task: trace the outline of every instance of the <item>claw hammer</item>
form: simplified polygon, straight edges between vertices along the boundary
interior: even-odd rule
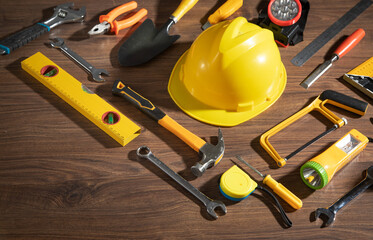
[[[74,3],[66,3],[58,5],[54,9],[54,13],[52,17],[45,21],[31,26],[21,30],[9,36],[4,39],[0,40],[0,55],[8,54],[12,51],[24,45],[40,36],[42,34],[59,25],[64,23],[77,22],[82,22],[86,14],[86,8],[82,7],[78,10],[73,10]]]
[[[206,142],[183,127],[148,100],[127,86],[120,80],[115,80],[112,90],[113,94],[124,98],[133,104],[143,112],[149,116],[159,124],[174,134],[182,140],[194,150],[199,153],[201,160],[191,167],[192,173],[199,178],[209,168],[217,165],[223,156],[225,148],[223,136],[220,127],[218,131],[218,142],[215,146]]]

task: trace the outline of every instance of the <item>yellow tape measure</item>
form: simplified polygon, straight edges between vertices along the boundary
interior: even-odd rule
[[[92,92],[80,82],[73,77],[45,56],[39,52],[21,62],[22,68],[31,75],[73,107],[95,124],[123,146],[128,143],[140,134],[140,128],[134,123],[112,106],[100,97]]]

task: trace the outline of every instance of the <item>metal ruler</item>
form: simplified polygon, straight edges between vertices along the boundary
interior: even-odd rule
[[[372,4],[372,0],[362,0],[352,8],[332,25],[321,34],[308,45],[291,60],[292,63],[297,66],[301,66],[307,61],[320,49],[329,41],[335,36],[345,27],[349,24],[358,16]]]
[[[112,106],[100,97],[92,92],[80,82],[57,65],[41,53],[39,52],[21,62],[22,68],[61,98],[77,110],[119,143],[123,146],[140,134],[140,128],[134,123]]]

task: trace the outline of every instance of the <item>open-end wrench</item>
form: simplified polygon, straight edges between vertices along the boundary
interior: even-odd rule
[[[193,186],[186,180],[178,174],[172,170],[165,164],[156,157],[147,146],[142,146],[137,149],[137,155],[142,158],[145,158],[149,160],[169,176],[188,191],[203,203],[207,209],[207,211],[213,218],[217,219],[218,217],[215,211],[215,208],[220,207],[222,211],[226,214],[227,210],[223,202],[211,199],[205,195]]]
[[[106,81],[100,76],[102,74],[109,75],[107,71],[103,69],[97,69],[94,67],[80,56],[65,45],[64,40],[60,38],[55,38],[49,43],[52,47],[61,49],[61,51],[73,60],[82,67],[89,73],[90,73],[94,81],[98,82],[102,82]]]
[[[368,188],[373,185],[373,166],[370,166],[365,172],[365,178],[349,192],[332,205],[327,209],[323,208],[318,208],[315,212],[315,217],[317,218],[322,214],[326,215],[327,219],[327,220],[322,226],[322,227],[326,227],[333,223],[336,217],[336,213],[343,207],[361,193],[365,191]]]
[[[86,14],[86,8],[82,7],[78,10],[72,9],[75,3],[65,3],[55,7],[53,16],[49,19],[43,22],[33,25],[15,33],[9,36],[4,39],[0,40],[0,54],[8,54],[12,51],[24,45],[33,40],[42,34],[59,25],[64,23],[75,22],[82,22]]]

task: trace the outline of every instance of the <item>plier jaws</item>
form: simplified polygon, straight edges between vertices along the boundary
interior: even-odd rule
[[[103,34],[109,31],[109,30],[117,35],[121,29],[124,29],[134,25],[147,15],[147,10],[143,8],[141,9],[130,17],[120,21],[114,20],[119,16],[125,13],[137,8],[137,2],[132,1],[117,7],[109,12],[107,15],[102,15],[98,18],[100,23],[94,26],[88,33],[90,35],[96,35]]]

